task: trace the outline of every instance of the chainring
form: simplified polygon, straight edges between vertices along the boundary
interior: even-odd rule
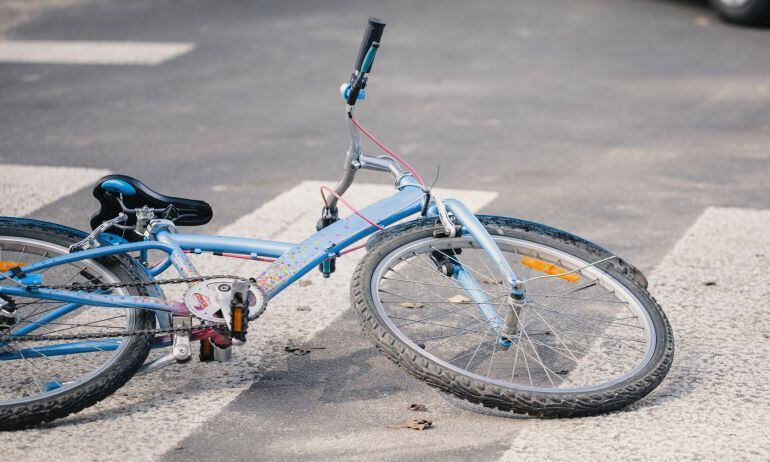
[[[189,312],[195,316],[206,321],[225,324],[226,320],[222,309],[230,309],[230,302],[232,298],[233,280],[229,278],[217,278],[199,282],[191,286],[184,295],[184,302]],[[248,307],[249,319],[253,320],[259,317],[264,311],[266,307],[266,297],[259,287],[249,284]]]
[[[267,296],[261,287],[255,285],[255,280],[232,275],[212,275],[210,276],[197,276],[186,278],[176,278],[143,282],[88,284],[41,285],[28,285],[29,288],[91,291],[124,288],[148,287],[162,285],[203,283],[214,280],[223,280],[229,284],[238,281],[248,282],[250,289],[250,302],[249,319],[253,320],[257,318],[266,310]],[[123,337],[135,335],[158,334],[171,334],[190,331],[190,326],[180,328],[165,328],[104,333],[106,332],[83,333],[68,335],[14,335],[7,333],[7,329],[0,330],[0,343],[25,341],[80,340]],[[254,293],[254,305],[251,304],[252,293]],[[225,323],[223,319],[211,322]]]

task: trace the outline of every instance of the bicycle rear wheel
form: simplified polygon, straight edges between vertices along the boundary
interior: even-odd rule
[[[0,430],[21,429],[77,412],[107,397],[131,378],[147,357],[150,348],[151,334],[142,334],[123,337],[76,340],[45,340],[0,342]],[[106,308],[82,305],[66,309],[67,303],[20,297],[6,297],[18,308],[19,322],[10,329],[0,330],[0,334],[53,336],[134,331],[152,329],[154,322],[153,314],[147,310]],[[82,232],[48,223],[14,218],[0,218],[0,262],[5,266],[22,266],[50,257],[68,253],[68,246],[84,237]],[[147,277],[136,267],[136,262],[125,256],[114,256],[97,260],[86,260],[50,268],[43,272],[46,284],[93,284],[148,281]],[[110,293],[126,295],[148,295],[142,288],[114,289]],[[12,284],[6,280],[1,280],[0,285]]]
[[[518,276],[527,280],[527,300],[518,309],[509,302],[510,289],[486,253],[467,235],[455,238],[436,238],[434,232],[442,228],[433,220],[418,220],[389,230],[375,242],[357,268],[351,288],[352,301],[363,322],[363,326],[384,353],[419,379],[464,399],[490,407],[545,417],[584,416],[618,409],[643,397],[658,385],[670,367],[674,351],[672,330],[662,310],[648,292],[623,273],[623,265],[616,260],[590,266],[599,259],[596,249],[582,239],[554,229],[517,220],[498,217],[479,217]],[[442,255],[459,263],[477,279],[500,320],[515,317],[516,332],[502,339],[456,279],[441,273],[436,262]],[[575,272],[562,278],[549,273]]]

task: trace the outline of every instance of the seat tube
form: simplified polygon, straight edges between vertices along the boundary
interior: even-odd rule
[[[154,233],[155,239],[174,248],[170,255],[170,260],[181,276],[185,278],[189,278],[200,277],[199,273],[182,249],[173,238],[173,234],[167,229],[161,229]]]

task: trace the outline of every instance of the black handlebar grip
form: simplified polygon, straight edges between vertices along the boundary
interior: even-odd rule
[[[373,42],[380,42],[386,24],[381,20],[373,17],[368,19],[368,24],[364,34],[360,49],[355,64],[355,70],[360,71],[365,57]]]

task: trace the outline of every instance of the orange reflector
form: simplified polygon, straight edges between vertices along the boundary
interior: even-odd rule
[[[232,313],[232,328],[233,332],[240,333],[243,329],[243,311],[242,307],[234,307]]]
[[[563,274],[568,272],[568,270],[551,263],[546,262],[541,260],[526,256],[522,256],[522,264],[538,271],[540,271],[550,275],[560,275],[559,278],[575,283],[580,280],[580,275],[575,273]]]
[[[22,267],[28,264],[24,262],[2,261],[0,261],[0,272],[5,272],[15,267]]]

